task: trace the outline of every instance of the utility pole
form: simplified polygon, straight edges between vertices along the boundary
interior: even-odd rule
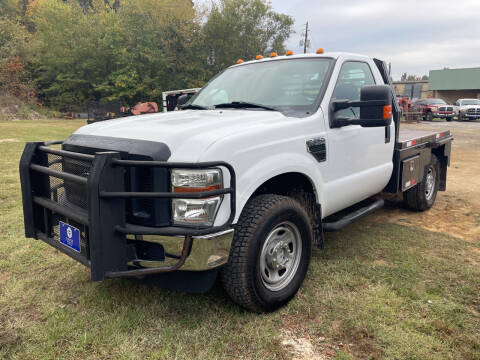
[[[306,32],[302,33],[302,37],[303,37],[300,41],[300,46],[303,46],[304,48],[304,52],[305,54],[308,47],[309,49],[310,45],[310,41],[308,38],[308,20],[305,25],[305,31]]]

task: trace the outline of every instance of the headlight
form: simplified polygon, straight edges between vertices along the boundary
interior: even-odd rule
[[[172,199],[172,216],[174,224],[179,225],[189,225],[212,226],[221,203],[223,196],[216,196],[203,199],[188,199],[182,198],[176,199]],[[173,169],[171,175],[171,181],[172,191],[176,193],[186,193],[210,191],[221,189],[223,185],[222,173],[220,169],[191,170],[189,169]]]

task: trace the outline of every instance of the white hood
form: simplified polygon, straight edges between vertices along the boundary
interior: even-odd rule
[[[218,140],[228,136],[254,130],[258,133],[261,128],[290,119],[279,112],[259,110],[232,110],[222,109],[220,110],[189,110],[133,116],[94,123],[80,128],[74,133],[80,135],[90,135],[123,138],[153,141],[165,143],[173,154],[183,145],[188,143],[189,147],[194,149],[197,156],[210,145]]]
[[[460,106],[461,111],[462,110],[475,109],[480,108],[480,105],[462,105],[464,106]]]

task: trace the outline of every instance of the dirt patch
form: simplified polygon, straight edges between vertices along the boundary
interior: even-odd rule
[[[312,344],[310,340],[304,337],[300,338],[295,337],[291,332],[285,331],[282,335],[282,345],[286,347],[290,353],[292,357],[291,359],[298,360],[304,360],[308,359],[317,360],[322,360],[330,358],[325,355],[317,353],[314,349]]]
[[[9,275],[5,273],[0,273],[0,284],[6,283],[9,278]]]
[[[8,139],[0,139],[0,143],[14,143],[19,142],[19,140],[11,138],[6,138]]]
[[[382,259],[378,259],[374,261],[373,260],[372,264],[378,266],[389,266],[390,264],[386,261]]]

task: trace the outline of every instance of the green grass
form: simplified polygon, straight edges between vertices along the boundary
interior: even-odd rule
[[[0,358],[25,359],[136,359],[214,359],[218,358],[285,359],[291,358],[290,348],[282,345],[286,331],[291,337],[308,339],[317,353],[340,359],[364,358],[407,359],[480,359],[480,255],[471,249],[480,247],[480,241],[468,242],[442,234],[430,232],[414,227],[394,224],[374,223],[367,218],[337,233],[328,234],[325,248],[314,252],[307,279],[296,298],[284,308],[272,314],[260,315],[249,313],[235,306],[217,284],[209,294],[193,295],[168,291],[122,279],[91,283],[87,269],[42,242],[24,238],[18,171],[18,163],[25,141],[63,139],[84,122],[78,121],[45,120],[39,121],[0,122],[0,336]]]

